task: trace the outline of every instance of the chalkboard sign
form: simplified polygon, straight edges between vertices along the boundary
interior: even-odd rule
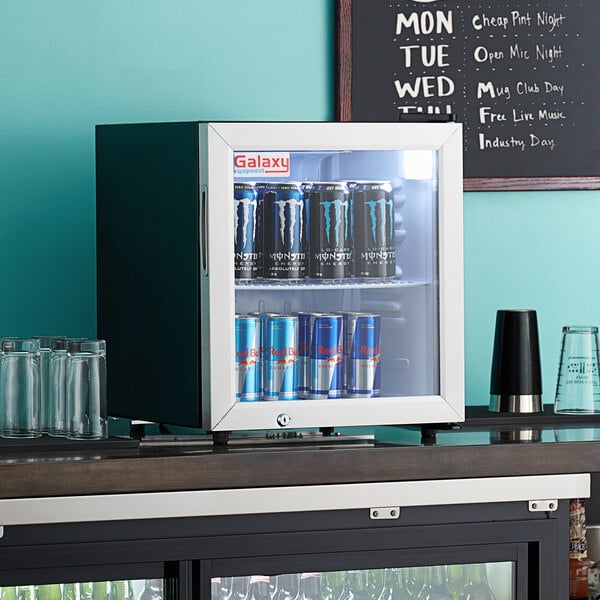
[[[464,163],[465,189],[600,189],[600,42],[600,0],[351,0],[338,0],[337,110],[339,120],[366,121],[396,121],[402,112],[455,113],[464,126]]]

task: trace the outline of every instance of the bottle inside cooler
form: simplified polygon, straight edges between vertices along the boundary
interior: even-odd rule
[[[285,598],[294,600],[392,600],[437,598],[451,600],[455,599],[510,600],[516,597],[515,588],[516,564],[510,561],[502,562],[475,563],[455,565],[433,565],[338,571],[325,571],[317,573],[290,573],[267,576],[246,576],[229,578],[229,596],[223,593],[222,578],[211,578],[212,588],[211,600],[221,600],[226,597],[232,598],[231,589],[245,589],[245,598],[255,597],[264,600],[277,600],[279,587],[286,589]],[[275,582],[269,594],[269,579]],[[283,581],[288,582],[282,586],[278,584]]]
[[[438,253],[438,173],[436,151],[363,150],[342,152],[289,152],[289,169],[275,177],[256,168],[235,169],[234,192],[235,283],[237,399],[241,401],[299,399],[329,399],[380,396],[395,397],[439,394]]]

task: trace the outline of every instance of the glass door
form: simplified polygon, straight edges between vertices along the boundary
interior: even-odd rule
[[[411,599],[460,600],[511,600],[515,598],[515,564],[511,561],[498,562],[417,566],[396,568],[295,573],[282,573],[268,576],[262,575],[227,577],[215,577],[211,579],[211,600],[224,600],[244,598],[251,600],[407,600]]]
[[[206,129],[208,197],[209,295],[211,425],[214,430],[450,421],[463,420],[462,372],[462,223],[459,126],[454,124],[210,124]],[[224,323],[230,323],[233,336],[225,335]]]
[[[140,580],[124,580],[104,581],[72,582],[29,585],[8,586],[0,587],[0,599],[5,600],[167,600],[163,579],[152,579]]]

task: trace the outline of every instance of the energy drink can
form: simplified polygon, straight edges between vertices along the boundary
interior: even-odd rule
[[[353,250],[349,194],[346,184],[342,182],[316,182],[313,186],[309,200],[310,227],[309,277],[317,279],[347,279],[352,275]]]
[[[354,182],[352,196],[354,231],[354,277],[367,278],[385,279],[395,276],[396,257],[393,198],[391,184],[387,182]]]
[[[275,313],[267,312],[269,313],[251,312],[250,315],[258,318],[259,320],[260,338],[259,336],[260,344],[260,373],[259,389],[260,397],[263,398],[264,394],[265,368],[266,363],[265,359],[266,353],[266,322],[269,317],[276,316],[283,316],[279,313]]]
[[[265,374],[263,399],[268,401],[285,400],[297,400],[297,351],[298,319],[294,316],[268,316],[265,321],[266,328],[265,339]]]
[[[234,186],[234,258],[235,278],[241,280],[255,279],[258,275],[260,260],[257,236],[258,230],[258,210],[257,193],[254,184],[237,182]]]
[[[313,182],[302,182],[301,187],[303,193],[304,207],[304,224],[303,245],[305,256],[305,275],[308,276],[310,251],[310,194],[313,187]]]
[[[305,215],[303,193],[299,183],[270,183],[264,195],[263,217],[264,221],[264,277],[269,279],[282,280],[296,280],[303,279],[306,274],[305,246],[304,237],[305,232],[304,219]]]
[[[311,324],[311,317],[316,313],[304,312],[297,312],[298,324],[298,372],[297,379],[298,397],[303,399],[308,397],[309,390],[310,360]]]
[[[342,320],[341,315],[324,314],[312,316],[311,322],[309,399],[341,398],[343,394],[343,353]]]
[[[256,244],[258,256],[257,278],[264,278],[264,196],[269,184],[266,182],[256,182],[255,186],[257,194],[257,213],[256,236]]]
[[[345,318],[345,329],[344,346],[346,377],[346,395],[351,398],[365,398],[379,396],[381,392],[381,375],[380,371],[381,353],[381,316],[369,313],[346,313]]]
[[[258,317],[235,315],[235,352],[236,358],[235,362],[236,376],[236,400],[244,402],[260,400],[259,382],[260,378],[260,325]]]

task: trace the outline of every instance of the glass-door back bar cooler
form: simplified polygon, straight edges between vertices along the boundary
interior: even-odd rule
[[[462,172],[461,126],[453,123],[186,123],[97,126],[98,335],[106,339],[109,349],[109,409],[110,415],[224,431],[460,421],[464,419],[463,374]]]
[[[4,600],[428,600],[559,600],[568,596],[568,504],[560,500],[558,510],[551,513],[530,512],[526,501],[498,503],[400,507],[394,519],[372,519],[370,509],[337,510],[151,519],[8,525],[0,542],[0,597]],[[73,508],[78,499],[64,499]],[[240,501],[244,502],[244,491],[239,489]],[[69,512],[77,518],[77,509]]]

